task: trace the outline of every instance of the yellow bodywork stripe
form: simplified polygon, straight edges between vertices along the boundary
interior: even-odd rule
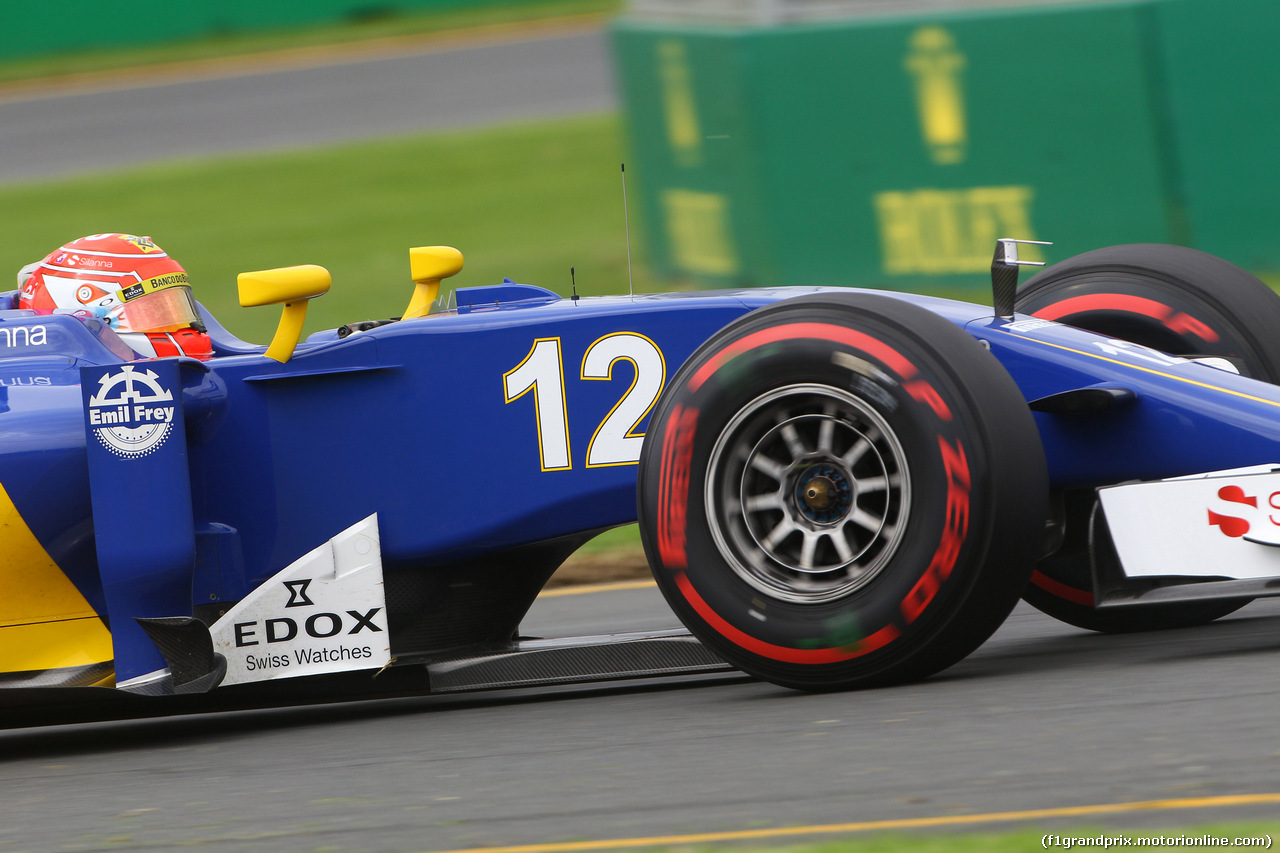
[[[39,543],[0,484],[0,589],[5,591],[0,597],[0,672],[44,670],[109,661],[113,658],[110,633],[91,606]]]
[[[100,619],[95,617],[13,626],[0,628],[0,672],[44,671],[92,664],[112,660],[112,650],[110,634]]]

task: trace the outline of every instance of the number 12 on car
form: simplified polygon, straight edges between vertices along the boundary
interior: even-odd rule
[[[644,433],[635,433],[640,423],[651,411],[665,384],[665,359],[656,344],[646,336],[633,332],[615,332],[599,338],[588,347],[582,359],[579,379],[601,381],[611,380],[618,361],[630,361],[634,368],[634,377],[630,386],[595,429],[587,449],[586,468],[634,464],[638,462]],[[541,466],[542,471],[572,470],[572,456],[561,338],[537,338],[520,364],[503,374],[505,403],[512,403],[532,391]]]

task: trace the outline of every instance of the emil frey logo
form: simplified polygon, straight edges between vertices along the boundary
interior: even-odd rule
[[[172,393],[160,384],[156,373],[152,370],[140,371],[131,366],[124,366],[120,372],[101,377],[97,393],[91,396],[88,403],[89,425],[107,449],[125,458],[138,458],[152,452],[163,443],[171,431],[175,413]]]
[[[1229,515],[1208,509],[1208,523],[1219,528],[1223,535],[1259,544],[1280,547],[1280,491],[1272,492],[1267,498],[1267,504],[1274,512],[1269,512],[1267,506],[1259,508],[1259,498],[1245,493],[1239,485],[1228,485],[1218,489],[1217,498],[1231,505],[1228,509],[1238,515]]]

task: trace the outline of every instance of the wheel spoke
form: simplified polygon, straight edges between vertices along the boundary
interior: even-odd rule
[[[814,559],[819,541],[824,534],[813,531],[805,531],[804,533],[800,556],[800,568],[803,570],[812,570],[814,567]]]
[[[817,446],[817,450],[822,453],[829,455],[833,455],[832,442],[834,433],[835,421],[829,416],[822,420],[820,425]]]
[[[807,451],[794,425],[789,423],[782,426],[779,432],[785,443],[793,461],[806,455]]]
[[[852,560],[854,556],[854,552],[845,538],[843,534],[843,528],[833,533],[828,534],[839,556],[841,563],[846,563]]]
[[[752,468],[781,483],[784,479],[787,468],[785,465],[778,463],[766,456],[758,454],[751,460],[750,465]]]
[[[839,459],[848,468],[852,468],[872,446],[869,440],[863,437],[859,437],[852,447]]]
[[[882,491],[888,488],[889,485],[888,478],[881,476],[880,477],[860,478],[856,481],[858,492],[860,494],[864,493]]]
[[[783,500],[780,492],[772,492],[774,493],[759,494],[748,497],[743,505],[743,509],[748,512],[756,512],[773,509],[779,510],[783,510]]]
[[[770,550],[776,549],[778,545],[794,532],[799,529],[794,523],[784,516],[771,531],[762,544],[766,548]]]
[[[874,516],[858,507],[850,516],[848,520],[870,531],[875,532],[880,530],[884,523],[884,518]]]

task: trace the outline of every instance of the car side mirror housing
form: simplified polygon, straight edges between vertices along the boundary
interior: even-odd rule
[[[410,248],[411,277],[415,282],[415,291],[403,316],[406,320],[426,315],[432,303],[437,297],[441,280],[454,275],[463,268],[464,261],[462,253],[455,248],[446,246],[431,246]]]
[[[309,300],[324,295],[331,288],[331,276],[328,270],[318,265],[300,265],[287,267],[241,273],[237,279],[239,300],[242,307],[255,307],[284,303],[284,309],[272,342],[264,355],[283,364],[290,359],[300,338]]]

